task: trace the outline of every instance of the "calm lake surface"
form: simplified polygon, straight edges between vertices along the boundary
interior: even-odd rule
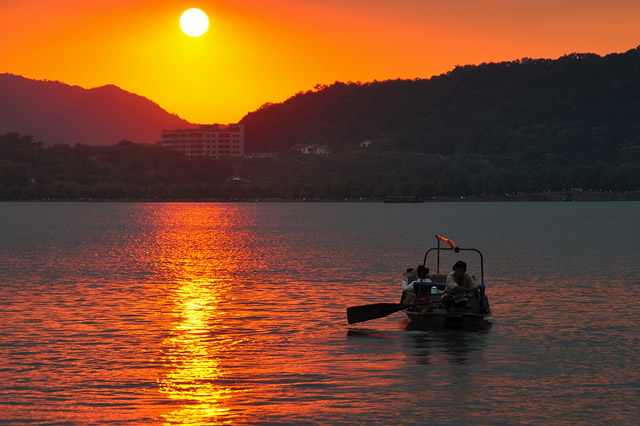
[[[0,203],[0,422],[14,424],[414,424],[637,424],[640,407],[640,202],[458,203],[415,204],[339,203],[210,204],[201,203]],[[479,248],[484,254],[484,276],[493,312],[490,327],[476,332],[459,330],[413,331],[402,313],[350,326],[344,313],[348,306],[400,300],[402,270],[420,264],[427,249],[436,245],[435,232],[448,237],[462,247]],[[458,258],[451,252],[440,264],[444,273]],[[471,272],[479,276],[477,259],[466,253]]]

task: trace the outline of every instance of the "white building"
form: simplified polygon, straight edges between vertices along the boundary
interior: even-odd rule
[[[219,159],[223,157],[240,157],[244,156],[244,124],[230,124],[226,125],[216,124],[211,125],[202,125],[197,129],[188,129],[166,130],[162,132],[162,137],[160,143],[161,146],[170,150],[183,153],[191,159],[204,156]]]

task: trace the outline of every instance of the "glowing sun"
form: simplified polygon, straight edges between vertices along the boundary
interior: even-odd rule
[[[202,10],[195,8],[187,9],[181,16],[180,21],[180,27],[186,35],[193,37],[198,37],[204,34],[208,30],[209,22],[207,15]]]

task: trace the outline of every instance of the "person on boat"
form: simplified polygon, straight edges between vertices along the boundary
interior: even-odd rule
[[[419,265],[416,269],[417,276],[415,280],[411,279],[409,272],[408,274],[407,281],[403,280],[403,284],[402,287],[403,291],[413,291],[414,288],[413,285],[416,282],[421,282],[428,283],[432,282],[429,276],[430,270],[422,265]]]
[[[466,272],[467,266],[465,262],[461,261],[457,261],[454,265],[451,272],[447,275],[445,289],[441,299],[444,305],[448,308],[453,306],[458,307],[468,307],[467,294],[470,293],[477,293],[479,290],[472,276]]]
[[[432,282],[430,278],[429,279],[430,270],[429,268],[422,266],[424,265],[419,265],[417,268],[417,272],[418,280],[421,282],[428,282],[426,283]]]

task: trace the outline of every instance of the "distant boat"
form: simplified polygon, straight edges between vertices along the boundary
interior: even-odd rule
[[[426,252],[422,265],[426,267],[428,255],[433,252],[437,253],[436,273],[420,280],[413,276],[413,268],[408,269],[404,277],[405,284],[411,283],[408,289],[403,291],[400,303],[381,303],[351,307],[347,308],[347,317],[350,324],[366,321],[387,316],[396,312],[403,311],[409,318],[412,326],[419,329],[428,329],[450,327],[470,329],[477,329],[482,327],[487,323],[485,318],[491,316],[491,311],[485,289],[483,267],[483,256],[479,250],[471,248],[458,248],[454,242],[436,234],[438,246],[430,249]],[[441,300],[447,275],[439,273],[440,257],[440,251],[474,251],[480,256],[480,284],[477,285],[479,292],[467,293],[467,307],[445,306]],[[441,247],[440,242],[446,243],[449,247]]]
[[[392,197],[388,197],[384,198],[384,203],[423,203],[424,199],[420,197],[416,196],[410,197],[412,196],[390,196]]]

